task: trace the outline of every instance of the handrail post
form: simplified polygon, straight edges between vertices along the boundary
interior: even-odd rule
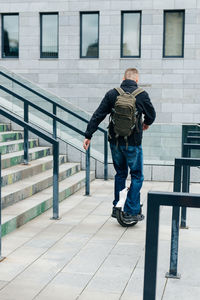
[[[105,131],[104,136],[104,180],[108,180],[108,135],[107,131]]]
[[[6,258],[4,257],[2,257],[2,216],[1,218],[2,210],[1,195],[2,180],[1,173],[1,152],[0,155],[0,262],[4,259]]]
[[[56,140],[57,136],[57,123],[56,119],[53,119],[53,136]],[[55,102],[53,105],[53,114],[56,115],[57,113],[57,106]]]
[[[24,164],[27,165],[28,165],[29,159],[28,155],[29,157],[28,151],[29,147],[28,134],[28,129],[26,128],[24,128]],[[28,110],[29,108],[28,103],[24,102],[24,120],[27,124],[29,120],[28,115]]]
[[[147,206],[147,210],[146,233],[145,256],[144,277],[143,300],[155,300],[156,298],[156,287],[157,271],[158,249],[159,228],[159,224],[160,206],[155,204],[151,196],[149,195],[148,194]]]
[[[89,196],[90,194],[90,144],[86,152],[86,180],[85,191],[85,195]]]
[[[190,178],[190,167],[188,166],[183,166],[183,177],[182,192],[189,192]],[[187,209],[186,207],[182,207],[181,210],[181,223],[180,228],[183,229],[188,229],[188,225],[187,227],[186,222]],[[184,152],[184,156],[187,157],[191,157],[191,149],[188,149],[190,148],[183,145]],[[187,135],[187,139],[188,141],[188,137]]]
[[[190,166],[183,166],[183,173],[182,188],[182,192],[186,192],[189,193],[190,179]],[[187,227],[186,222],[187,209],[186,207],[182,207],[181,210],[181,221],[180,228],[183,229],[188,229],[188,225]]]
[[[170,265],[169,272],[166,273],[165,277],[168,278],[173,278],[180,279],[180,274],[177,273],[178,257],[178,251],[179,231],[179,227],[180,211],[180,207],[173,206],[172,213],[172,217],[171,236],[171,241],[170,260]],[[174,186],[173,191],[176,192],[180,192],[181,190],[181,183],[182,169],[181,165],[176,164],[176,160],[175,159],[174,176]]]
[[[52,219],[59,219],[59,142],[57,141],[53,146],[53,215]]]

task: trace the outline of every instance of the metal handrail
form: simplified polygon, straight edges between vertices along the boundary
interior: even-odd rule
[[[89,123],[89,121],[78,114],[77,114],[63,106],[59,104],[38,92],[29,87],[17,80],[6,74],[1,71],[0,70],[0,75],[1,75],[16,83],[26,89],[43,99],[59,108],[72,115],[76,117],[82,121],[86,123]],[[99,130],[104,133],[106,132],[106,130],[99,126],[98,126],[97,130]]]
[[[51,117],[53,121],[53,138],[56,139],[57,137],[56,129],[57,125],[56,122],[60,122],[62,124],[75,131],[83,136],[84,136],[84,132],[78,129],[77,128],[61,119],[54,114],[51,113],[45,110],[39,106],[35,104],[21,96],[20,96],[1,85],[0,84],[0,89],[1,89],[5,92],[13,96],[18,99],[24,103],[24,121],[28,123],[28,117],[29,109],[29,105],[34,108],[43,113],[49,117]],[[24,127],[24,163],[27,164],[28,164],[28,131],[26,127]],[[88,191],[86,191],[86,195],[88,195]],[[90,166],[89,164],[88,167]],[[87,174],[87,169],[86,172]]]
[[[191,150],[198,149],[196,150],[200,150],[200,144],[188,143],[183,143],[183,157],[191,157]]]
[[[178,207],[178,209],[181,207],[187,207],[200,208],[200,195],[196,194],[169,192],[149,192],[147,198],[147,209],[146,234],[145,257],[144,284],[143,293],[143,300],[156,300],[156,282],[158,254],[159,218],[160,212],[160,206]]]
[[[57,116],[57,115],[51,113],[42,108],[29,100],[25,99],[24,97],[20,96],[17,94],[13,92],[1,85],[0,84],[0,89],[1,89],[18,99],[31,106],[36,109],[42,113],[43,113],[49,117],[50,117],[54,120],[55,120],[60,123],[68,127],[73,130],[82,135],[84,135],[84,132],[79,129],[75,127],[69,123],[58,117]],[[54,136],[54,138],[57,138],[57,136]],[[54,135],[56,135],[55,133]]]
[[[196,143],[183,143],[183,157],[192,159],[191,158],[191,150],[200,150],[200,144]],[[185,192],[189,192],[189,184],[190,172],[190,168],[187,166],[183,166],[183,180],[188,184],[184,185],[184,186]],[[187,209],[184,207],[182,207],[181,212],[181,228],[187,228],[186,223],[186,217]],[[198,164],[196,167],[199,168]],[[188,140],[188,137],[187,138]]]
[[[200,135],[200,131],[188,131],[188,136],[192,136],[190,135],[195,136],[199,136]]]
[[[187,142],[198,142],[196,143],[200,142],[200,136],[198,135],[188,135],[187,138]]]
[[[59,175],[59,142],[55,139],[49,135],[45,133],[40,129],[40,131],[37,127],[26,122],[12,113],[0,107],[0,114],[14,122],[28,131],[30,131],[45,140],[53,145],[53,219],[58,219],[59,217],[59,208],[58,199],[59,199],[58,195],[59,191],[58,179]]]
[[[13,92],[11,94],[11,91],[2,86],[1,85],[1,89],[9,93],[20,100],[24,101],[33,107],[39,110],[43,113],[49,116],[53,119],[53,135],[55,139],[57,137],[56,132],[56,123],[57,121],[78,133],[84,136],[84,135],[83,131],[82,131],[70,124],[57,117],[56,114],[57,108],[59,108],[79,119],[86,123],[89,123],[89,121],[78,114],[74,112],[59,104],[52,100],[22,83],[1,71],[0,70],[0,75],[4,76],[6,78],[28,90],[41,98],[45,100],[53,105],[53,114],[51,114],[47,111],[46,110],[42,110],[41,108],[30,101],[20,96]],[[99,126],[98,126],[97,130],[103,132],[104,136],[104,180],[108,180],[108,136],[107,131]],[[25,152],[25,162],[29,161],[28,160],[28,156],[27,154],[28,148],[28,142],[27,138],[28,138],[26,130],[25,129],[24,134],[26,139],[25,146],[26,151]],[[28,121],[28,106],[27,108],[25,104],[24,107],[24,120]],[[87,151],[86,153],[86,157],[88,155]]]
[[[176,158],[175,160],[174,171],[174,186],[173,191],[176,192],[185,192],[189,193],[190,177],[190,167],[193,167],[200,166],[200,159],[198,158]],[[170,260],[170,264],[169,271],[166,275],[167,278],[180,278],[180,274],[177,273],[178,257],[178,251],[179,229],[179,222],[180,208],[178,207],[173,207],[172,216],[171,240]],[[182,207],[181,224],[180,228],[187,228],[186,225],[186,207]]]
[[[83,136],[84,136],[84,132],[78,129],[72,125],[67,122],[64,121],[58,117],[56,115],[44,110],[44,109],[35,104],[21,96],[20,96],[4,87],[0,85],[0,88],[9,94],[17,98],[22,101],[23,101],[24,105],[24,121],[28,123],[28,119],[29,105],[41,112],[52,118],[53,122],[53,138],[55,139],[57,138],[56,129],[57,125],[56,122],[59,122],[64,125],[72,129]],[[90,173],[90,150],[86,151],[86,191],[86,195],[89,195],[89,188],[90,182],[87,182],[88,177],[89,178],[88,174]],[[24,129],[24,163],[28,165],[28,130],[25,126]]]
[[[2,210],[1,195],[2,179],[1,174],[1,152],[0,154],[0,262],[5,258],[3,257],[2,256]]]

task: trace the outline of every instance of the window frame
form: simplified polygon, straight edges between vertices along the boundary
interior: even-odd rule
[[[142,11],[140,10],[130,10],[128,11],[121,11],[121,34],[120,51],[120,57],[123,58],[141,58],[141,42],[142,26]],[[139,53],[138,55],[134,55],[124,56],[123,53],[123,45],[124,29],[124,14],[127,13],[136,13],[140,15],[140,19],[139,34]]]
[[[185,40],[185,10],[183,9],[176,9],[174,10],[164,10],[163,15],[163,58],[184,58],[184,52],[185,44],[184,46]],[[176,13],[178,12],[182,12],[183,14],[182,31],[182,55],[168,55],[170,56],[165,55],[165,47],[166,39],[165,35],[166,31],[166,13]]]
[[[98,59],[99,57],[99,42],[100,26],[100,12],[98,11],[81,11],[80,14],[80,58],[89,59]],[[92,56],[83,56],[82,53],[82,40],[83,42],[82,33],[82,16],[85,14],[97,14],[98,16],[98,35],[97,42],[98,46],[97,55],[96,57]]]
[[[20,28],[19,23],[19,13],[2,13],[1,16],[1,58],[4,59],[19,59],[19,26]],[[18,16],[18,55],[16,56],[4,56],[4,16]]]
[[[44,59],[48,58],[46,59],[55,59],[59,58],[59,12],[40,12],[40,58]],[[43,55],[42,48],[42,41],[43,37],[42,33],[43,19],[43,15],[57,15],[57,55],[53,56]]]

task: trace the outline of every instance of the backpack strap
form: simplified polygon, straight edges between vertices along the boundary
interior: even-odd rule
[[[125,92],[122,88],[118,87],[120,88],[115,88],[115,90],[118,90],[116,91],[120,94],[118,95],[123,95]]]
[[[132,95],[135,97],[144,91],[141,87],[138,87],[137,89],[132,92]]]

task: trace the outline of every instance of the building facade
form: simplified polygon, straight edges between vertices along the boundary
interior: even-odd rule
[[[30,0],[0,0],[1,26],[1,43],[0,64],[47,89],[89,112],[93,112],[108,89],[119,86],[124,70],[129,67],[137,67],[140,73],[140,83],[149,93],[157,111],[156,123],[195,123],[200,121],[200,0],[142,0],[138,1],[134,0],[119,1],[115,0],[71,0],[44,1]]]

